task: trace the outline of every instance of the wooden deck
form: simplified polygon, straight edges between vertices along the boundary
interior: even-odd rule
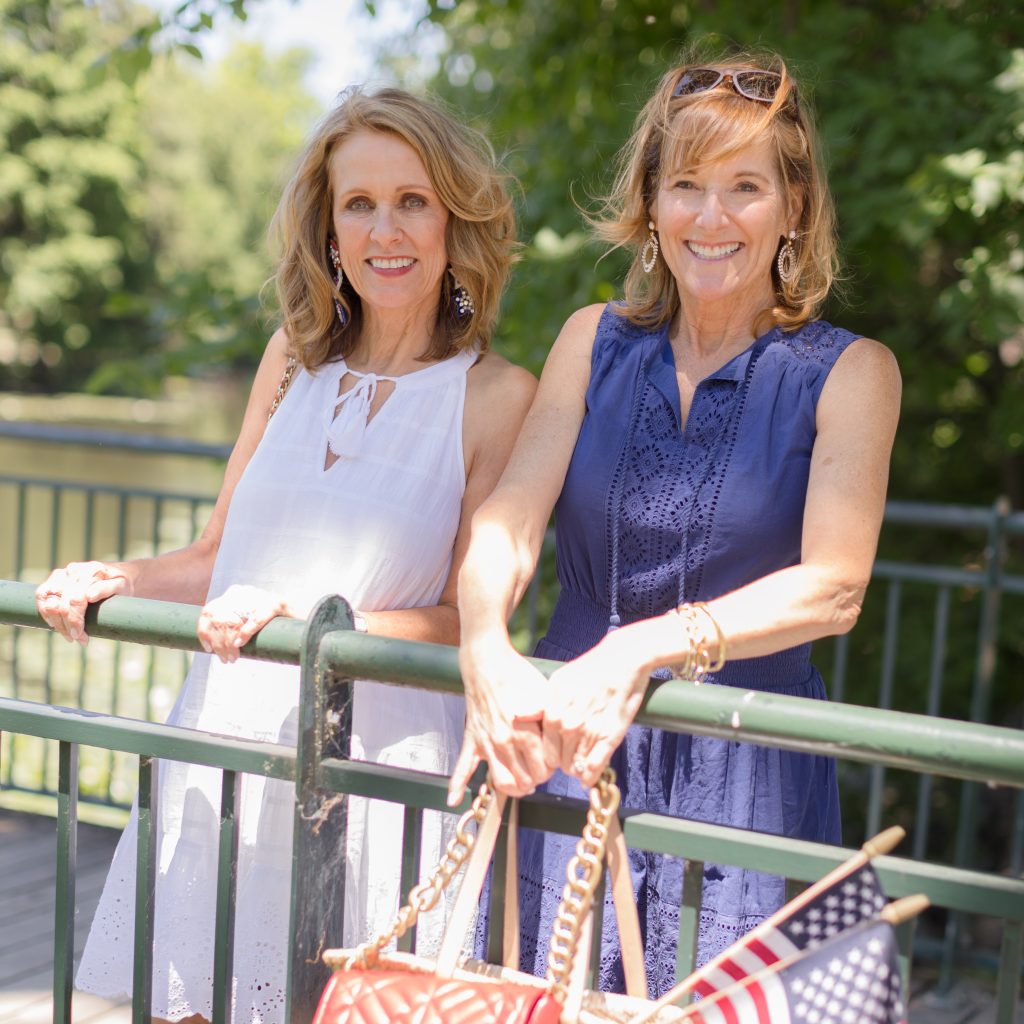
[[[52,966],[56,840],[56,826],[52,818],[0,809],[0,1024],[49,1024],[52,1020]],[[80,823],[78,841],[77,917],[75,934],[76,961],[84,943],[119,834],[119,830]],[[996,1014],[991,989],[968,983],[957,986],[952,1000],[938,1003],[927,992],[915,994],[910,1007],[909,1024],[993,1024]],[[130,1024],[130,1003],[117,1004],[76,992],[73,1009],[74,1024]],[[1019,1006],[1015,1024],[1024,1024],[1024,1006]]]
[[[56,822],[50,818],[0,809],[0,1021],[4,1024],[48,1024],[52,1019],[52,981],[56,839]],[[77,908],[75,938],[76,960],[84,943],[119,834],[118,830],[80,823],[78,834]],[[72,1005],[75,1024],[127,1024],[130,1020],[130,1003],[117,1004],[78,992]]]

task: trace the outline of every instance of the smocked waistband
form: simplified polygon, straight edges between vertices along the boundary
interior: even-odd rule
[[[806,685],[818,674],[810,662],[811,644],[804,644],[769,655],[728,662],[721,671],[708,677],[708,682],[757,690],[788,690]],[[563,589],[556,604],[548,630],[537,653],[547,657],[555,656],[554,648],[562,649],[566,659],[594,647],[608,631],[610,608],[578,593]],[[637,619],[623,614],[623,626]]]

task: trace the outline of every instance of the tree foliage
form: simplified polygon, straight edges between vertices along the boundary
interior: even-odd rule
[[[564,318],[581,303],[609,298],[621,277],[622,261],[583,241],[581,213],[610,183],[610,163],[657,78],[696,40],[717,51],[740,45],[776,48],[793,64],[815,105],[829,156],[847,268],[847,302],[827,310],[834,321],[887,342],[898,354],[905,381],[904,415],[894,458],[897,496],[986,502],[1002,491],[1024,505],[1024,297],[1022,215],[1024,192],[1024,10],[983,0],[867,0],[858,4],[829,0],[754,5],[728,0],[583,0],[570,6],[535,0],[431,0],[427,19],[443,28],[449,44],[431,88],[480,121],[505,153],[523,188],[521,223],[530,245],[506,305],[500,342],[511,355],[537,368]]]
[[[107,351],[125,351],[151,343],[144,320],[130,311],[110,310],[106,300],[112,292],[139,289],[149,274],[150,258],[139,219],[138,192],[144,169],[138,157],[139,134],[129,87],[115,78],[94,74],[94,62],[123,32],[113,21],[72,0],[0,0],[3,25],[0,55],[0,272],[0,365],[6,369],[7,384],[46,386],[53,378],[84,379],[98,346]],[[131,20],[131,11],[111,7],[107,13]]]
[[[0,357],[0,386],[50,390],[80,388],[135,394],[155,391],[166,373],[185,373],[212,363],[250,361],[262,351],[268,328],[260,293],[271,269],[265,230],[291,162],[318,107],[301,83],[308,56],[298,50],[270,58],[257,46],[240,46],[210,70],[193,58],[189,36],[212,23],[212,14],[185,3],[172,18],[169,41],[155,51],[154,15],[145,8],[110,0],[86,6],[75,0],[0,0],[4,46],[0,54]]]
[[[308,55],[297,50],[269,57],[259,45],[239,44],[216,65],[208,68],[188,56],[161,55],[139,84],[142,159],[146,169],[140,202],[148,241],[154,255],[153,277],[147,295],[123,296],[125,302],[141,301],[161,337],[161,347],[142,372],[149,381],[164,373],[185,373],[213,363],[224,365],[254,361],[262,351],[269,333],[274,289],[263,289],[273,268],[266,230],[286,178],[308,128],[320,109],[301,83]],[[92,384],[101,387],[140,368],[137,356],[124,365],[108,364]]]

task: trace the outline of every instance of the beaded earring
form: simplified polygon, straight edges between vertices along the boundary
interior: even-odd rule
[[[455,276],[453,269],[449,266],[449,273],[451,277],[452,285],[451,301],[457,317],[462,319],[475,313],[475,306],[472,297],[466,288],[460,284]]]
[[[659,241],[655,231],[655,226],[652,219],[648,224],[650,234],[641,251],[640,257],[644,272],[649,274],[654,268],[659,252]]]
[[[781,283],[788,284],[792,281],[796,274],[796,253],[794,243],[796,236],[796,230],[791,230],[787,239],[779,251],[777,258],[777,271]]]
[[[332,239],[329,240],[329,256],[335,272],[334,282],[339,292],[344,280],[340,252],[335,241]],[[336,296],[334,301],[339,321],[343,328],[348,325],[348,316],[343,305]]]

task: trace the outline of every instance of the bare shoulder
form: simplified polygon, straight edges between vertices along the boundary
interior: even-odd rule
[[[874,377],[898,382],[900,378],[899,367],[895,356],[885,344],[872,338],[861,337],[851,343],[837,360],[836,367],[844,374],[867,373]]]
[[[267,364],[271,367],[283,370],[291,353],[289,339],[284,327],[280,327],[276,330],[267,343],[262,359],[260,364]]]
[[[576,356],[585,355],[589,361],[598,326],[606,306],[600,302],[577,309],[565,322],[552,351],[554,354],[555,348]]]
[[[532,398],[537,382],[533,374],[523,367],[513,363],[497,353],[489,350],[480,357],[470,370],[467,380],[469,387],[486,395],[499,394],[526,395],[528,400]]]
[[[834,410],[841,414],[846,411],[862,415],[866,413],[898,414],[902,389],[902,381],[897,360],[889,348],[877,340],[864,337],[852,342],[839,357],[825,384],[819,404],[819,419]]]
[[[467,376],[465,420],[472,436],[485,437],[493,433],[518,432],[533,399],[537,386],[537,381],[533,374],[496,353],[488,350],[470,369]]]
[[[260,435],[285,370],[289,354],[289,341],[286,333],[282,327],[272,335],[266,346],[251,386],[243,429],[257,429]]]

